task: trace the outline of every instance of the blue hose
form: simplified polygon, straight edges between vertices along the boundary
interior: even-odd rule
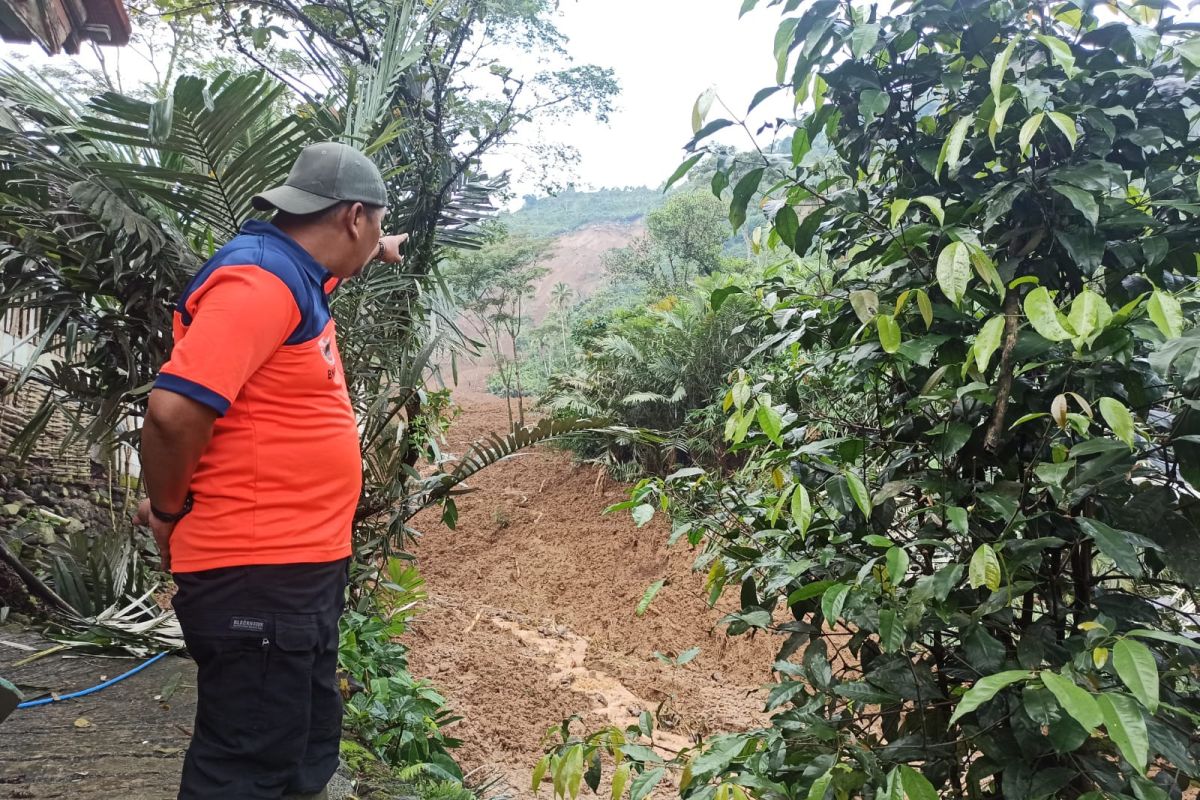
[[[124,673],[97,685],[80,691],[64,695],[47,697],[18,704],[17,709],[21,709],[47,705],[55,702],[82,697],[99,691],[123,680],[147,668],[167,655],[169,651],[164,651],[132,669]]]

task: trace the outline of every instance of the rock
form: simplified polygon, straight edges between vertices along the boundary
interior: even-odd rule
[[[1,508],[6,515],[11,516],[18,516],[23,506],[19,503],[14,502],[3,505]]]
[[[9,490],[5,493],[5,499],[10,502],[20,503],[23,506],[32,503],[31,498],[24,492],[19,489],[14,488]]]
[[[340,774],[335,773],[330,780],[327,786],[328,800],[345,800],[354,796],[354,787],[350,780]]]
[[[85,530],[85,526],[83,522],[78,519],[70,516],[60,527],[62,531],[68,534],[80,533]]]
[[[88,501],[93,504],[99,504],[101,501],[101,494],[97,491],[91,491],[88,495]]]
[[[28,520],[17,527],[16,533],[26,542],[34,542],[48,547],[56,543],[57,539],[53,526],[48,523],[31,520]]]

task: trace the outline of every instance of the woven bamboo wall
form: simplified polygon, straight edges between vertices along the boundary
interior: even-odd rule
[[[8,452],[15,438],[41,406],[49,390],[35,383],[29,381],[14,393],[8,390],[26,364],[28,348],[19,345],[36,327],[36,317],[33,311],[13,309],[0,317],[0,452]],[[92,475],[91,461],[86,443],[76,443],[64,448],[63,444],[69,437],[72,425],[61,412],[55,411],[29,455],[29,464],[41,473],[61,482],[88,481]]]

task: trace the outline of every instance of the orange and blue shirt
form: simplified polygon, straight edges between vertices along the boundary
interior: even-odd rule
[[[178,393],[209,407],[217,413],[211,440],[192,477],[193,510],[176,525],[171,540],[172,571],[187,572],[242,565],[329,562],[351,555],[351,525],[361,491],[362,469],[357,423],[349,399],[327,297],[338,281],[296,242],[272,224],[252,220],[193,277],[174,310],[174,351],[155,382],[155,388]]]

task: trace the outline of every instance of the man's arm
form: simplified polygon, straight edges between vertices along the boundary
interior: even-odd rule
[[[151,527],[161,555],[164,571],[170,567],[169,540],[175,524],[158,519],[150,511],[150,505],[166,513],[175,513],[181,510],[188,492],[194,470],[209,442],[217,412],[210,407],[177,393],[156,388],[151,392],[141,438],[141,466],[148,497],[139,507],[135,523]]]

